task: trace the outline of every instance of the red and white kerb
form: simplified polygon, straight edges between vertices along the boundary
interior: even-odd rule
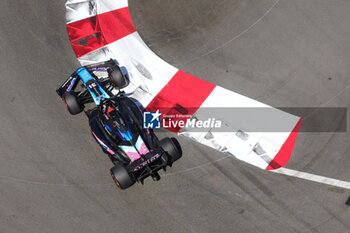
[[[112,58],[118,60],[120,66],[126,67],[131,84],[123,91],[129,93],[149,110],[166,109],[173,109],[177,106],[187,109],[186,115],[196,115],[197,119],[201,117],[201,108],[220,107],[273,108],[257,101],[202,80],[178,69],[167,63],[150,50],[138,34],[131,20],[127,0],[68,0],[66,4],[67,13],[66,17],[68,34],[73,49],[81,64],[85,65],[102,61]],[[191,132],[183,128],[172,128],[171,130],[181,135],[189,137],[198,142],[223,152],[228,153],[239,159],[263,169],[270,170],[276,169],[286,165],[291,155],[298,133],[301,122],[300,118],[276,109],[273,118],[283,121],[285,132],[249,132],[247,141],[239,137],[236,131],[226,133],[214,132]],[[240,123],[234,119],[223,122],[235,129],[240,129]],[[220,119],[221,115],[216,117],[214,112],[212,118]],[[255,149],[259,147],[259,152]]]

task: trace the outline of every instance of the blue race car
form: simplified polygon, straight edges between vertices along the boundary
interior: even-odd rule
[[[121,69],[112,59],[105,62],[82,67],[75,71],[56,91],[66,104],[68,111],[73,115],[77,114],[84,111],[88,118],[91,131],[93,136],[104,152],[108,155],[114,166],[110,169],[110,173],[117,186],[122,189],[125,189],[137,182],[143,183],[144,179],[150,176],[156,181],[160,179],[158,171],[162,169],[165,171],[167,166],[171,167],[174,162],[182,157],[182,152],[181,146],[175,138],[164,138],[159,141],[152,129],[143,129],[143,113],[136,101],[126,96],[124,92],[120,90],[128,85],[128,81]],[[82,84],[79,91],[77,86],[81,80]],[[91,103],[95,103],[88,109],[85,108]],[[113,94],[114,90],[118,92]]]

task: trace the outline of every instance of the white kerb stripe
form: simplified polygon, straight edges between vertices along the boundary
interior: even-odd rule
[[[113,1],[99,0],[71,0],[66,2],[66,23],[68,24],[100,14],[127,7],[128,5],[128,1],[126,0],[117,0]]]

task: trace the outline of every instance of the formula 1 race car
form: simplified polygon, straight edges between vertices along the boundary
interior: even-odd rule
[[[167,166],[171,167],[174,162],[182,157],[182,152],[181,146],[175,138],[164,138],[159,141],[152,129],[147,129],[143,128],[143,114],[137,102],[132,99],[127,97],[124,92],[120,90],[128,85],[128,81],[126,76],[116,62],[109,60],[109,61],[82,67],[75,71],[56,91],[66,104],[68,111],[73,115],[77,114],[84,111],[88,117],[92,135],[115,166],[110,169],[110,173],[117,186],[122,189],[125,189],[137,182],[143,183],[144,179],[150,176],[156,181],[160,179],[158,171],[162,169],[165,171]],[[92,108],[86,109],[87,104],[95,102]],[[78,91],[78,84],[80,80],[83,83]],[[118,92],[113,94],[114,90]]]

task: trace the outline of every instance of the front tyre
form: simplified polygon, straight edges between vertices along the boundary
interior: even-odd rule
[[[83,107],[80,102],[79,103],[77,96],[73,93],[69,92],[65,92],[62,97],[64,101],[66,104],[68,111],[73,115],[75,115],[83,111]]]
[[[159,145],[170,157],[171,159],[172,160],[168,162],[171,164],[176,161],[182,157],[182,150],[180,145],[176,138],[162,138],[164,139],[160,140]]]
[[[135,182],[135,181],[130,175],[126,169],[122,164],[118,163],[115,166],[110,169],[110,173],[114,181],[118,188],[122,189],[126,189],[133,185]]]
[[[120,89],[124,88],[128,85],[126,77],[124,75],[119,67],[115,67],[109,71],[109,77],[111,81],[114,85],[115,88]]]

